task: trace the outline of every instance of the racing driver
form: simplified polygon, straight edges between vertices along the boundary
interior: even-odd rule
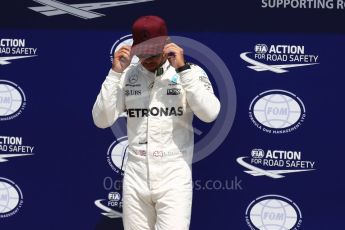
[[[199,66],[185,63],[183,49],[169,40],[166,22],[158,16],[143,16],[136,20],[132,26],[133,46],[125,45],[115,52],[112,67],[102,86],[92,111],[94,122],[98,128],[106,128],[112,126],[119,116],[123,113],[127,113],[128,155],[123,185],[123,221],[125,230],[189,230],[192,201],[192,177],[191,168],[193,152],[194,138],[192,123],[194,113],[201,120],[205,122],[211,122],[215,120],[220,110],[220,102],[214,94],[212,86],[206,74]],[[130,64],[135,54],[140,61],[136,64]]]

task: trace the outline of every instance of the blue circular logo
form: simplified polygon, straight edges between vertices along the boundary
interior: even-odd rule
[[[107,155],[107,159],[108,163],[113,170],[117,173],[123,175],[124,175],[125,167],[127,161],[128,153],[127,155],[128,142],[128,138],[126,137],[121,137],[112,143],[108,150]]]
[[[256,229],[260,230],[265,229],[265,230],[288,229],[299,229],[302,222],[302,216],[301,212],[299,208],[294,202],[287,198],[279,195],[268,195],[257,198],[253,201],[248,207],[246,211],[246,221],[248,225],[251,229]]]
[[[16,214],[19,210],[19,209],[22,205],[23,201],[23,197],[22,193],[20,189],[15,183],[8,179],[0,177],[0,218],[4,218],[9,217]]]
[[[259,128],[270,133],[282,133],[289,132],[293,131],[299,127],[304,120],[306,113],[305,107],[301,99],[292,93],[287,91],[281,90],[270,90],[262,93],[255,97],[252,101],[249,108],[249,114],[250,118],[255,125]]]
[[[0,80],[0,121],[7,120],[11,120],[17,117],[21,114],[23,109],[24,109],[26,104],[26,100],[25,95],[22,89],[16,84],[12,82],[5,80]]]

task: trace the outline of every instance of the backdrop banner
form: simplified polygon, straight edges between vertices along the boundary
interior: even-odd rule
[[[343,224],[342,205],[344,205],[345,181],[342,169],[345,157],[342,153],[344,124],[343,65],[345,29],[338,23],[345,20],[345,0],[306,1],[284,0],[243,1],[238,2],[164,1],[143,0],[129,1],[66,0],[58,1],[45,0],[23,1],[16,0],[1,3],[0,26],[0,228],[5,230],[22,229],[52,230],[73,229],[122,230],[122,181],[125,171],[128,143],[125,114],[120,117],[111,128],[104,129],[96,128],[92,118],[92,107],[113,60],[113,53],[125,44],[132,45],[131,26],[135,19],[144,15],[158,15],[166,20],[171,41],[183,48],[187,61],[200,65],[208,75],[221,104],[221,111],[216,121],[207,124],[194,117],[193,198],[191,230],[201,229],[274,230],[282,229],[311,230],[340,229]],[[133,63],[140,61],[135,57]]]

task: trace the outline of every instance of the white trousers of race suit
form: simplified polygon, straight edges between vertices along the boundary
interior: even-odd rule
[[[159,174],[158,181],[151,183],[148,177],[148,165],[143,156],[129,155],[126,167],[123,188],[123,204],[124,226],[125,230],[188,230],[190,222],[192,201],[192,183],[191,166],[183,159],[174,162],[168,161],[169,167],[165,167]]]

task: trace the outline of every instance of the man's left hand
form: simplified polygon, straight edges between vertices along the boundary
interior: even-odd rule
[[[184,53],[183,49],[174,43],[170,43],[166,45],[165,46],[163,50],[163,55],[168,58],[170,65],[174,67],[176,69],[181,67],[185,65],[184,54]]]

